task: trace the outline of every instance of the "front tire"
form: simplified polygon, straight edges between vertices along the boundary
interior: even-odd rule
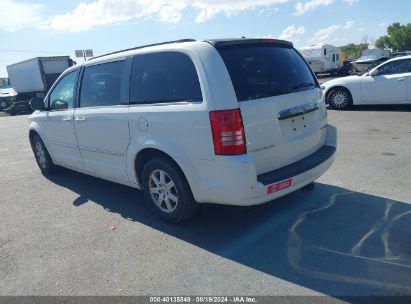
[[[34,155],[37,163],[43,175],[49,175],[55,172],[56,171],[56,167],[53,163],[49,153],[48,152],[44,144],[39,135],[38,136],[37,134],[32,137],[31,144]]]
[[[182,171],[172,162],[164,157],[154,157],[147,162],[142,171],[142,180],[145,199],[153,211],[159,216],[169,222],[176,223],[186,220],[193,215],[198,208],[198,205],[195,201],[188,183]]]
[[[8,108],[7,107],[7,111],[10,116],[15,116],[16,114],[15,108],[12,106]]]
[[[2,100],[0,103],[0,110],[3,111],[7,108],[8,108],[9,105],[8,104],[5,100]]]
[[[331,91],[328,95],[327,99],[328,103],[333,109],[342,110],[348,109],[348,108],[352,106],[352,98],[350,93],[347,89],[341,88],[336,88]]]

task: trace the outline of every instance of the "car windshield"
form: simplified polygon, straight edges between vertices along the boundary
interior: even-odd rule
[[[263,44],[260,46],[239,46],[223,48],[218,49],[226,66],[232,81],[238,101],[243,101],[263,98],[297,92],[314,88],[319,86],[309,67],[301,56],[292,48]]]

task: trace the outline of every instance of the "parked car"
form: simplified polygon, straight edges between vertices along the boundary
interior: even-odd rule
[[[11,105],[16,99],[17,93],[14,88],[8,85],[1,85],[0,83],[0,111],[3,111]]]
[[[392,58],[406,56],[411,55],[411,51],[405,51],[401,52],[394,52],[389,54],[389,57]]]
[[[215,203],[246,206],[269,202],[312,183],[332,165],[336,148],[336,129],[327,123],[327,114],[323,95],[315,76],[304,60],[289,42],[269,39],[204,40],[183,40],[126,50],[99,57],[70,68],[62,74],[44,99],[34,98],[30,103],[36,111],[30,116],[29,137],[38,165],[44,174],[52,173],[57,165],[143,190],[147,202],[161,217],[173,222],[184,220],[193,214],[199,203]]]
[[[389,59],[389,53],[388,51],[377,48],[370,48],[372,49],[367,49],[362,51],[362,55],[360,58],[353,62],[353,64],[354,70],[356,75],[361,75],[365,73]]]
[[[360,76],[388,60],[389,59],[391,59],[387,57],[383,57],[376,59],[372,59],[361,61],[356,61],[352,63],[352,75],[356,75]]]
[[[326,102],[332,107],[336,109],[346,109],[353,105],[370,104],[378,105],[379,104],[411,104],[411,56],[406,56],[395,58],[387,61],[361,76],[351,76],[332,80],[325,83],[321,86],[326,97]]]

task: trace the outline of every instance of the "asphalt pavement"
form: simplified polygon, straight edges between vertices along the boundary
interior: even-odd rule
[[[198,214],[190,221],[177,225],[168,224],[156,218],[146,207],[141,191],[64,169],[49,178],[43,177],[37,167],[27,139],[27,116],[0,117],[0,295],[327,295],[335,297],[366,295],[411,295],[411,107],[394,107],[361,107],[346,111],[329,111],[329,122],[337,126],[339,133],[339,145],[335,163],[329,171],[317,181],[314,192],[300,191],[264,205],[252,207],[202,205]]]

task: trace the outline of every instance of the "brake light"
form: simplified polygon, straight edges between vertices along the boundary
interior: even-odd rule
[[[232,110],[210,111],[210,119],[213,137],[215,152],[216,155],[238,155],[246,153],[246,144],[243,124],[240,109],[232,109]]]

